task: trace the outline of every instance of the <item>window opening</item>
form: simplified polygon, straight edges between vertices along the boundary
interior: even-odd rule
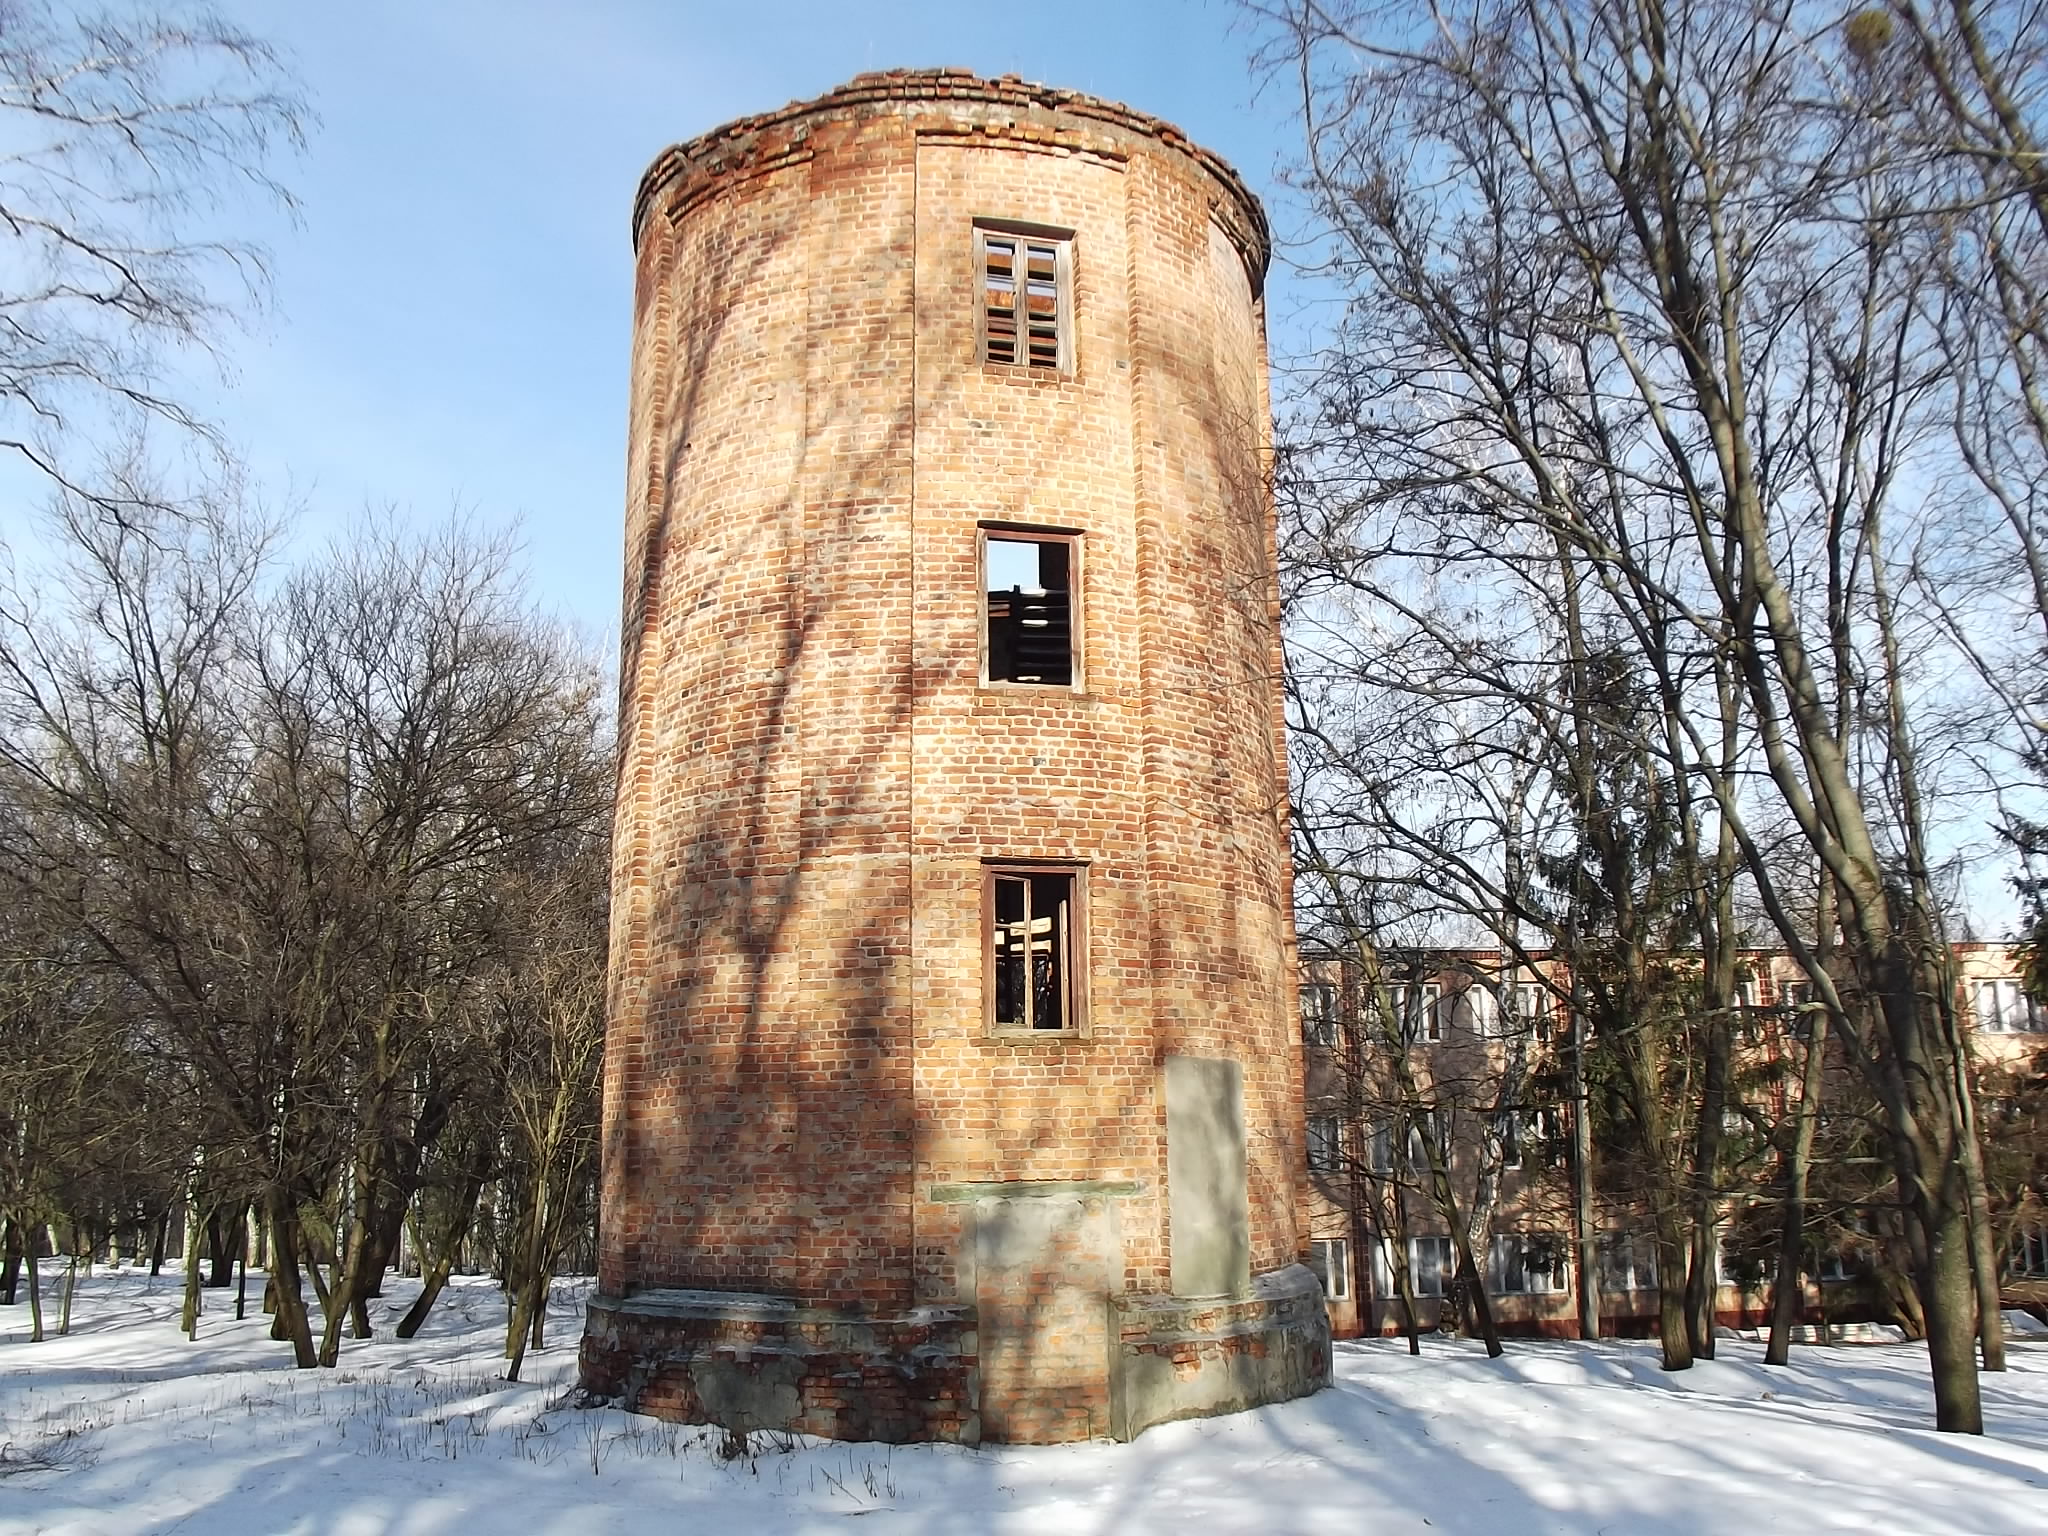
[[[1315,1239],[1310,1242],[1309,1265],[1322,1283],[1326,1297],[1332,1301],[1349,1299],[1350,1293],[1350,1260],[1348,1239]]]
[[[1378,1175],[1390,1175],[1393,1171],[1393,1128],[1389,1123],[1382,1121],[1374,1124],[1369,1133],[1367,1155],[1369,1172]]]
[[[991,877],[991,1023],[996,1030],[1055,1031],[1077,1027],[1078,969],[1073,960],[1079,946],[1075,872],[992,872]]]
[[[1503,1294],[1551,1294],[1565,1290],[1565,1261],[1563,1244],[1549,1234],[1504,1234],[1493,1237],[1492,1255],[1497,1289]]]
[[[1509,1171],[1519,1170],[1522,1166],[1522,1134],[1521,1115],[1514,1111],[1501,1111],[1494,1116],[1494,1128],[1500,1147],[1501,1169]]]
[[[1308,1118],[1307,1166],[1314,1171],[1334,1171],[1341,1166],[1341,1129],[1339,1117],[1332,1115],[1315,1115]]]
[[[1452,1249],[1452,1240],[1447,1236],[1423,1236],[1410,1239],[1410,1272],[1413,1289],[1417,1297],[1440,1297],[1445,1294],[1447,1283],[1455,1271],[1455,1260]]]
[[[1302,985],[1300,997],[1303,1040],[1309,1046],[1334,1047],[1337,1043],[1337,988],[1333,983],[1311,982]]]
[[[981,354],[984,362],[1059,372],[1067,369],[1067,322],[1071,290],[1071,240],[1060,238],[1038,237],[990,229],[975,230],[981,294]]]
[[[1435,1043],[1442,1040],[1442,991],[1440,983],[1410,984],[1406,996],[1408,1038],[1412,1041]]]
[[[1979,1029],[1986,1032],[2009,1033],[2036,1032],[2043,1028],[2036,1004],[2026,995],[2018,978],[2001,978],[1977,982],[1975,992],[1976,1014]]]
[[[1598,1271],[1602,1289],[1621,1292],[1655,1290],[1657,1285],[1654,1243],[1646,1237],[1624,1233],[1601,1233],[1597,1239]]]
[[[2011,1278],[2048,1279],[2048,1225],[2024,1228],[2013,1233],[2008,1248],[2006,1274]]]
[[[1073,585],[1075,542],[1071,537],[1038,537],[989,531],[983,534],[983,573],[986,598],[985,673],[986,681],[1072,687],[1075,674],[1073,638]]]

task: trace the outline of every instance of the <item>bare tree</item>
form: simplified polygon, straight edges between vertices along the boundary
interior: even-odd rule
[[[1915,187],[1857,114],[1836,111],[1830,71],[1851,75],[1860,45],[1845,12],[1798,6],[1508,0],[1458,12],[1305,1],[1267,6],[1276,72],[1297,85],[1308,139],[1303,188],[1354,301],[1318,391],[1324,425],[1370,500],[1474,552],[1473,581],[1508,584],[1552,548],[1617,644],[1653,668],[1662,730],[1641,735],[1713,870],[1736,863],[1838,1026],[1837,1035],[1882,1105],[1930,1347],[1940,1429],[1981,1430],[1973,1355],[1967,1083],[1929,839],[1931,780],[1913,707],[1914,618],[1898,580],[1910,543],[1893,532],[1902,478],[1924,448],[1937,369],[1916,321],[1917,252],[1889,235]],[[1840,976],[1815,954],[1813,930],[1783,897],[1758,828],[1782,820],[1793,826],[1835,892]],[[1704,1013],[1725,1019],[1733,953],[1722,938],[1706,948]],[[1696,1163],[1711,1171],[1719,1115],[1701,1115]],[[1856,702],[1846,733],[1836,705],[1847,689]]]
[[[183,354],[217,354],[224,331],[268,297],[268,259],[260,245],[214,232],[222,205],[249,196],[290,211],[292,196],[267,170],[278,149],[300,145],[309,111],[290,72],[268,44],[208,12],[83,12],[30,0],[13,0],[0,18],[0,113],[10,148],[0,165],[0,445],[72,493],[90,495],[111,511],[139,492],[163,495],[160,482],[103,479],[91,471],[80,446],[152,420],[212,440],[177,379]]]

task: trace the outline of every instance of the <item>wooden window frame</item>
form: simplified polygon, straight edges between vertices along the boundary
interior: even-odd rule
[[[976,525],[976,567],[977,601],[980,611],[978,634],[978,680],[984,689],[1019,690],[1032,693],[1061,692],[1080,694],[1086,692],[1085,649],[1086,605],[1083,598],[1086,575],[1085,537],[1080,530],[991,521]],[[990,642],[988,545],[992,538],[997,542],[1063,544],[1068,548],[1068,614],[1070,681],[1064,684],[991,679],[990,674]]]
[[[1445,1036],[1443,1013],[1445,994],[1442,983],[1433,981],[1409,982],[1403,998],[1404,1009],[1413,1009],[1407,1016],[1413,1022],[1414,1030],[1410,1044],[1441,1044]]]
[[[1303,1043],[1313,1048],[1334,1049],[1339,1042],[1340,994],[1336,983],[1310,980],[1300,984],[1299,998]],[[1311,999],[1317,999],[1317,1006],[1311,1008]],[[1327,1010],[1320,1005],[1325,1001]]]
[[[984,1036],[1008,1041],[1063,1040],[1085,1037],[1089,1031],[1089,978],[1088,865],[1084,862],[1056,860],[986,860],[982,866],[982,893],[980,907],[982,962],[982,1023]],[[996,959],[995,946],[996,884],[998,877],[1025,878],[1049,875],[1068,875],[1073,881],[1067,942],[1066,990],[1067,1022],[1058,1030],[998,1024],[996,1018]]]
[[[1345,1237],[1311,1238],[1311,1250],[1320,1245],[1324,1250],[1322,1273],[1325,1280],[1325,1295],[1327,1300],[1335,1302],[1348,1301],[1352,1295],[1350,1241]]]
[[[1332,1173],[1341,1171],[1344,1163],[1344,1126],[1341,1116],[1333,1113],[1317,1112],[1306,1116],[1305,1159],[1309,1172]]]
[[[1074,230],[1002,218],[977,217],[973,220],[972,263],[974,294],[976,357],[984,369],[1015,376],[1071,380],[1076,374],[1074,326],[1075,294]],[[989,237],[1018,241],[1020,254],[1025,241],[1054,247],[1056,363],[1050,367],[1029,362],[1028,322],[1025,317],[1024,274],[1017,276],[1019,357],[1009,362],[992,358],[987,295],[987,252]]]

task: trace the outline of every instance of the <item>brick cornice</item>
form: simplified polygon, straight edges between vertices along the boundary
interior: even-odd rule
[[[674,219],[725,187],[810,158],[808,141],[822,125],[893,113],[913,118],[919,132],[964,133],[1027,147],[1090,151],[1124,159],[1136,137],[1181,157],[1208,180],[1210,208],[1242,257],[1254,295],[1261,292],[1270,256],[1270,232],[1261,204],[1227,161],[1195,143],[1175,125],[1116,102],[1006,76],[990,80],[960,69],[867,72],[820,97],[739,119],[662,151],[643,176],[634,204],[631,233],[637,251],[648,216],[658,204]]]

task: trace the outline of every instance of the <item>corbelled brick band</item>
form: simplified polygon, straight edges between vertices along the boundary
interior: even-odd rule
[[[1060,1440],[1142,1429],[1113,1407],[1134,1346],[1116,1319],[1200,1283],[1236,1296],[1218,1341],[1270,1332],[1289,1371],[1238,1371],[1210,1411],[1315,1389],[1329,1370],[1294,1301],[1265,1291],[1303,1257],[1300,1039],[1295,1017],[1261,285],[1269,247],[1262,212],[1229,168],[1157,119],[1069,92],[945,71],[864,76],[827,96],[733,124],[663,153],[644,178],[633,218],[637,260],[599,1300],[585,1341],[585,1383],[654,1412],[716,1421],[721,1392],[775,1356],[773,1390],[738,1395],[789,1409],[789,1423],[847,1437]],[[996,863],[1078,871],[1086,1013],[1078,1029],[1002,1035],[986,1023],[984,888]],[[980,529],[1051,530],[1077,544],[1077,687],[984,684]],[[1072,232],[1062,368],[982,361],[976,224]]]

